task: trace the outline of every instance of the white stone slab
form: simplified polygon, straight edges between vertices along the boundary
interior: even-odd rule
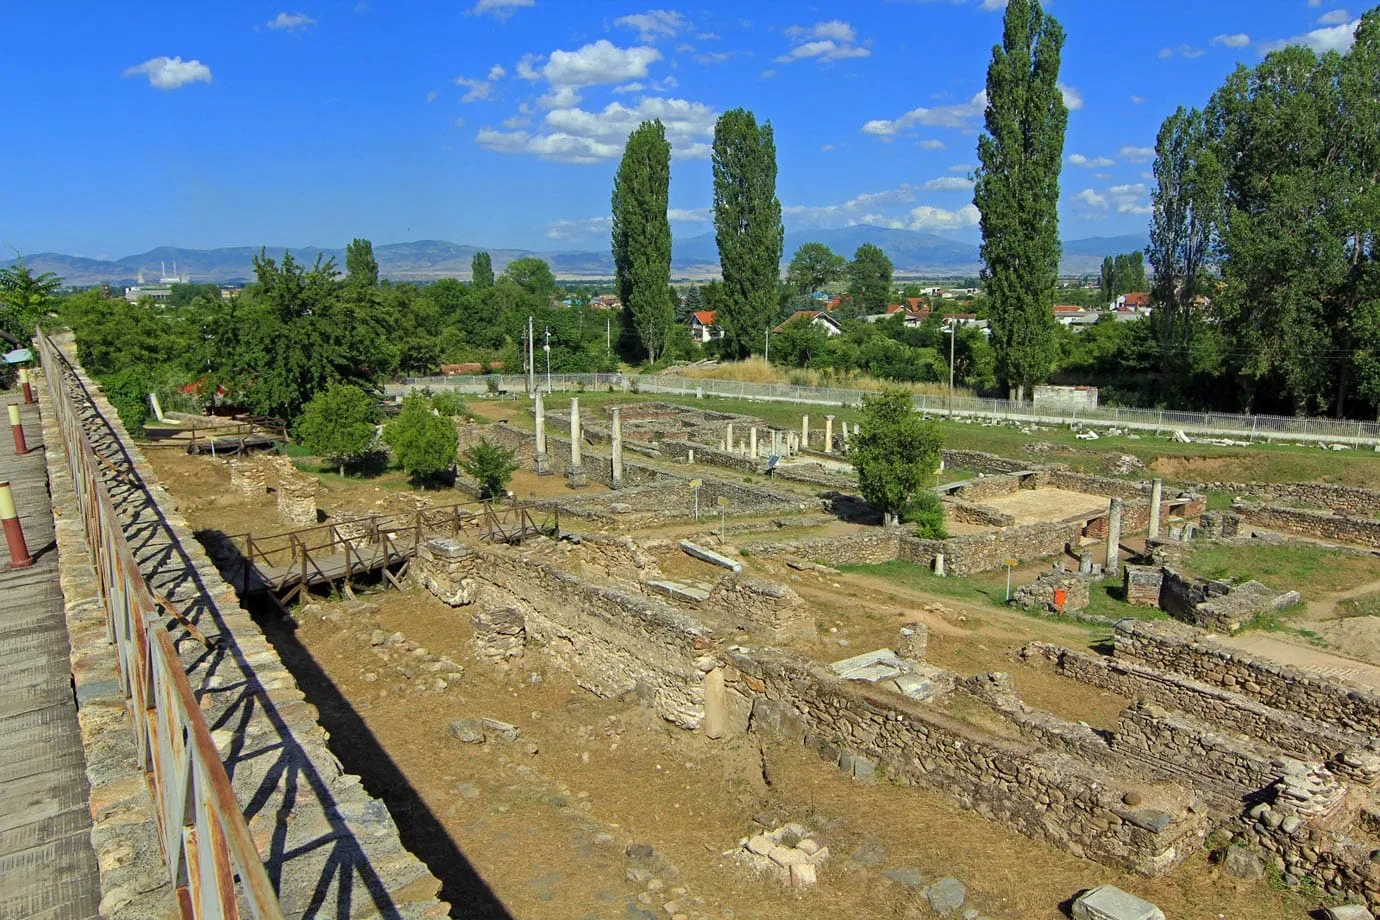
[[[1165,914],[1154,905],[1111,885],[1103,885],[1090,890],[1077,899],[1072,906],[1072,917],[1076,920],[1166,920]]]

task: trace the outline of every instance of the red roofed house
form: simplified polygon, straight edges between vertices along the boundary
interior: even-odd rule
[[[1150,307],[1150,294],[1146,292],[1131,292],[1118,297],[1114,309],[1120,312],[1133,311],[1148,311]]]
[[[808,322],[823,329],[828,336],[836,336],[841,334],[842,330],[840,324],[831,316],[824,312],[807,310],[796,312],[771,331],[778,334],[788,325],[796,321]]]
[[[724,336],[722,329],[715,324],[715,311],[696,311],[690,317],[690,328],[693,339],[702,344],[707,343],[714,339],[720,339]]]

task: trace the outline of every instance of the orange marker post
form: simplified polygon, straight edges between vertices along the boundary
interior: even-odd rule
[[[11,559],[10,568],[14,569],[30,567],[35,561],[29,553],[17,512],[9,481],[0,481],[0,523],[3,527]]]
[[[25,404],[33,404],[34,402],[30,373],[28,368],[21,368],[19,373],[23,391]]]
[[[16,455],[21,456],[27,454],[28,450],[20,416],[19,404],[11,403],[8,407],[8,414],[14,440]]]

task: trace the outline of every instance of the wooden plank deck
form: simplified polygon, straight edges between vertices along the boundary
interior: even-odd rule
[[[31,553],[40,555],[34,567],[10,571],[8,554],[0,549],[0,918],[58,920],[97,918],[100,894],[96,860],[90,841],[91,824],[84,756],[71,685],[69,651],[55,551],[51,546],[54,534],[37,406],[20,406],[30,453],[17,458],[9,432],[0,437],[0,478],[9,478]],[[0,399],[4,406],[22,399],[16,392]]]

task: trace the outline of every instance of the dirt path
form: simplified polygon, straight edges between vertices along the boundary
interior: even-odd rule
[[[1217,638],[1222,644],[1335,680],[1343,681],[1367,688],[1380,690],[1380,666],[1259,632],[1248,632],[1243,635]]]
[[[1344,601],[1372,593],[1380,592],[1380,580],[1375,580],[1335,594],[1329,595],[1307,602],[1305,609],[1306,619],[1314,621],[1321,621],[1343,619],[1337,608]]]

